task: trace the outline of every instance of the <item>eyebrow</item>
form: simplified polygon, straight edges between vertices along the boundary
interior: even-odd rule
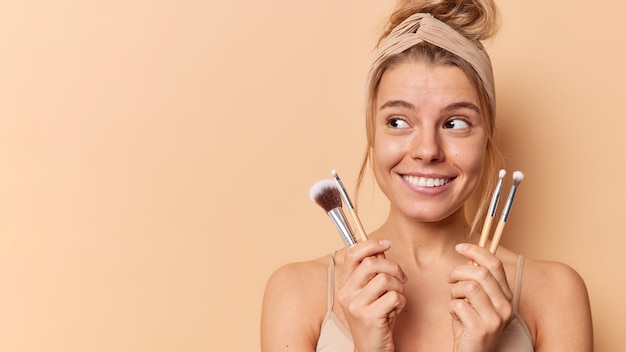
[[[477,113],[481,113],[479,107],[474,104],[470,102],[458,102],[450,105],[446,106],[445,111],[450,111],[458,109],[464,109],[462,108],[473,110]]]
[[[447,111],[453,111],[459,109],[469,109],[474,111],[480,113],[479,107],[470,102],[462,101],[451,104],[447,106],[442,110]],[[407,101],[401,100],[391,100],[386,102],[380,106],[379,111],[387,108],[398,107],[415,110],[415,106]]]
[[[415,110],[415,106],[412,104],[408,102],[401,100],[392,100],[386,102],[380,106],[379,111],[385,109],[385,108],[400,107]]]

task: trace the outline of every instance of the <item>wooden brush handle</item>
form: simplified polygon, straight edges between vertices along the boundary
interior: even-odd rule
[[[482,230],[481,235],[479,242],[479,246],[484,248],[486,245],[489,235],[489,234],[492,224],[494,218],[490,216],[487,216],[484,223]]]
[[[505,221],[500,220],[496,228],[492,241],[490,245],[489,251],[493,254],[496,252],[506,223]]]
[[[354,223],[357,229],[358,235],[359,233],[360,240],[364,241],[368,239],[368,238],[361,222],[355,209],[351,207],[350,211]]]

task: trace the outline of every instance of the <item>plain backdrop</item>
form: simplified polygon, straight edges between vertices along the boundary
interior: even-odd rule
[[[264,284],[269,276],[281,264],[323,256],[343,245],[326,215],[307,197],[310,186],[336,169],[352,191],[364,147],[363,86],[374,43],[394,3],[390,0],[242,0],[238,1],[162,0],[105,0],[7,1],[0,3],[0,351],[259,351],[259,321]],[[503,24],[499,35],[486,44],[495,67],[498,102],[498,140],[506,154],[508,170],[525,172],[505,233],[505,245],[530,257],[567,262],[585,278],[591,296],[597,351],[624,351],[625,304],[626,226],[623,216],[626,187],[623,179],[625,160],[626,39],[623,24],[624,2],[615,0],[583,1],[500,0]],[[360,212],[366,228],[372,231],[385,217],[386,203],[370,181],[361,195]]]

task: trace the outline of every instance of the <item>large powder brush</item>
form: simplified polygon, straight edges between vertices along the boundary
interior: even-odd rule
[[[343,211],[341,194],[334,180],[326,179],[314,184],[310,190],[310,198],[324,210],[332,220],[341,236],[346,246],[349,247],[357,243]]]

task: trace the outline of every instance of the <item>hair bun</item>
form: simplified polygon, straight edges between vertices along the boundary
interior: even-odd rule
[[[400,0],[396,9],[389,19],[389,26],[381,38],[381,40],[389,34],[391,30],[411,15],[417,13],[430,13],[436,18],[445,23],[472,41],[478,41],[486,39],[492,36],[498,31],[499,25],[499,17],[497,7],[494,0]]]

